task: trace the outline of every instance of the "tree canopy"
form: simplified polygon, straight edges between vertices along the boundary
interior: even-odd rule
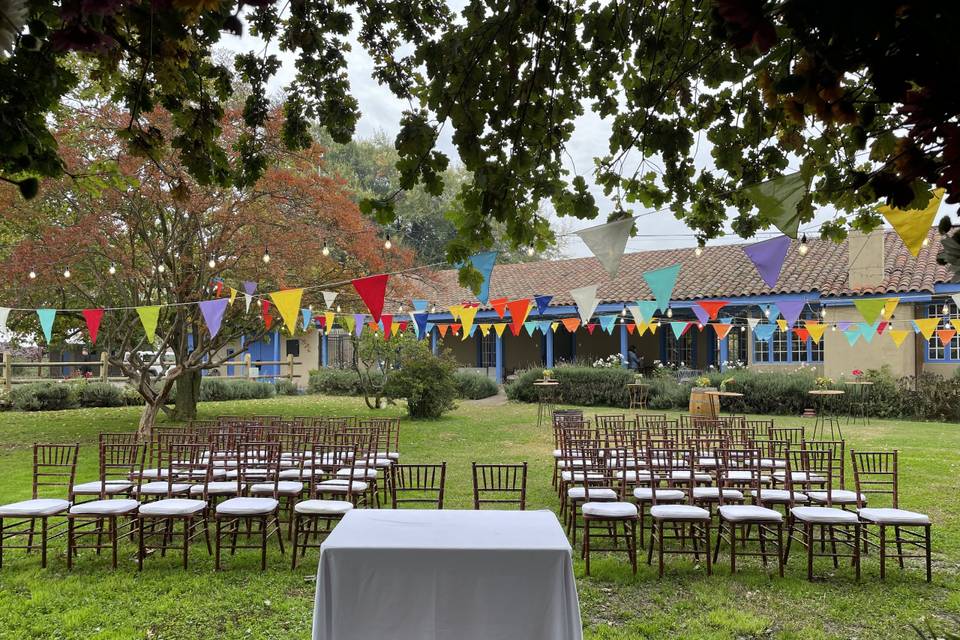
[[[627,0],[469,0],[458,14],[439,0],[319,0],[223,2],[164,0],[154,2],[5,0],[3,37],[13,34],[9,56],[0,60],[0,177],[17,183],[25,197],[37,193],[36,176],[58,176],[66,167],[49,130],[49,116],[78,77],[69,63],[76,55],[92,61],[92,72],[130,115],[117,132],[131,152],[148,157],[170,144],[198,184],[247,188],[266,171],[267,85],[282,63],[271,47],[238,53],[233,71],[210,55],[226,33],[246,30],[294,57],[295,75],[284,91],[282,141],[293,150],[311,146],[311,124],[320,124],[336,142],[349,141],[360,113],[347,81],[345,53],[354,39],[373,58],[375,78],[394,95],[409,102],[395,141],[400,187],[441,195],[451,159],[436,146],[441,128],[450,127],[456,151],[471,179],[461,185],[462,214],[453,221],[458,232],[446,255],[452,263],[494,243],[498,228],[517,246],[547,247],[554,235],[538,207],[548,201],[560,215],[594,219],[599,211],[584,176],[571,173],[566,148],[579,118],[588,108],[610,123],[609,152],[595,161],[594,180],[624,207],[668,208],[704,241],[719,234],[732,209],[734,231],[747,238],[770,222],[757,214],[742,188],[799,170],[807,191],[797,207],[803,221],[811,219],[817,206],[833,205],[841,213],[821,228],[824,236],[839,238],[851,227],[869,229],[881,223],[872,206],[881,201],[901,207],[924,204],[931,184],[946,189],[948,202],[960,202],[960,90],[947,68],[960,58],[956,36],[960,15],[958,3],[897,0],[664,0],[640,3]],[[241,130],[229,154],[220,118],[235,89],[232,73],[247,87]],[[368,198],[361,207],[384,224],[398,216],[397,194]],[[176,127],[167,134],[152,127],[145,116],[158,107],[168,110]],[[468,270],[461,278],[476,287],[480,277]]]

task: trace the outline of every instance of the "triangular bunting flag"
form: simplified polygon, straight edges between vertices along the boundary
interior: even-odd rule
[[[891,329],[888,333],[895,344],[899,348],[902,344],[905,338],[911,333],[909,330]]]
[[[671,266],[651,271],[645,272],[643,276],[656,300],[658,309],[665,312],[669,306],[670,299],[681,267],[680,263]]]
[[[449,326],[448,324],[437,324],[436,326],[441,337],[445,337]]]
[[[477,324],[478,328],[480,332],[483,337],[487,337],[489,333],[491,328],[491,324]]]
[[[598,285],[591,285],[575,289],[569,291],[577,306],[581,321],[588,324],[598,305],[598,301],[596,296]]]
[[[236,298],[237,294],[237,290],[231,287],[229,290],[229,304],[232,306]]]
[[[645,322],[639,322],[636,324],[637,328],[637,332],[639,336],[643,336],[649,328],[649,324]]]
[[[728,323],[713,323],[712,325],[716,333],[717,339],[722,340],[728,335],[733,325]]]
[[[468,334],[469,334],[474,323],[474,320],[478,310],[478,307],[472,306],[465,306],[461,309],[460,318],[464,327],[464,333],[463,340],[466,340]]]
[[[719,311],[728,304],[728,301],[718,300],[713,300],[709,301],[702,301],[697,304],[708,313],[710,320],[716,320]]]
[[[638,321],[643,321],[650,324],[654,319],[657,308],[657,301],[637,301],[636,306],[638,309],[640,317]],[[633,312],[632,307],[631,310]]]
[[[461,312],[465,305],[457,304],[449,307],[448,306],[448,310],[454,320],[459,319]]]
[[[576,232],[605,269],[611,279],[616,277],[622,257],[634,223],[633,218],[629,217],[605,224],[584,229]]]
[[[498,337],[502,337],[507,325],[506,323],[497,323],[493,325],[493,328],[496,333]]]
[[[550,323],[550,330],[555,333],[558,329],[560,325],[559,321],[555,321]]]
[[[753,335],[756,340],[769,341],[777,327],[775,324],[760,324],[753,328]]]
[[[838,330],[845,332],[849,327],[852,323],[848,321],[839,321],[836,326]]]
[[[312,311],[307,308],[301,308],[301,318],[302,330],[307,331],[311,323],[312,317]]]
[[[49,345],[51,341],[53,324],[57,313],[56,309],[46,308],[42,308],[35,310],[39,319],[41,327],[43,333],[47,344]]]
[[[892,318],[901,298],[897,297],[886,298],[886,302],[884,306],[883,313],[884,317],[888,320]]]
[[[413,307],[416,312],[425,312],[429,304],[427,300],[423,299],[416,299],[416,298],[411,301]]]
[[[600,325],[603,330],[609,334],[612,334],[617,318],[617,316],[599,316],[598,319]]]
[[[244,292],[247,294],[252,296],[256,292],[258,285],[256,282],[248,281],[244,281],[243,284]]]
[[[824,333],[826,331],[827,325],[814,321],[805,321],[805,325],[806,329],[815,344],[821,340]]]
[[[881,310],[885,307],[887,300],[883,298],[869,298],[865,299],[854,300],[854,304],[867,324],[873,324],[879,315]]]
[[[420,338],[426,337],[427,333],[426,329],[428,314],[424,312],[410,314],[414,322],[415,330],[416,335]]]
[[[786,236],[779,236],[750,245],[743,248],[744,252],[753,263],[766,285],[771,288],[776,286],[787,252],[790,246],[790,238]]]
[[[281,316],[291,336],[295,332],[296,326],[296,321],[302,298],[303,292],[302,288],[271,292],[269,295]]]
[[[935,331],[943,347],[948,348],[953,337],[957,334],[957,331],[953,329],[943,329]]]
[[[954,329],[960,332],[960,319],[955,318],[950,320],[950,322]]]
[[[506,306],[509,311],[511,320],[511,330],[514,336],[519,335],[520,328],[526,320],[529,313],[531,304],[529,299],[521,299],[508,302]]]
[[[670,322],[670,323],[674,336],[678,339],[686,332],[689,327],[691,323],[685,322],[675,322]]]
[[[354,316],[349,314],[345,314],[347,315],[341,316],[341,322],[344,327],[348,333],[353,333],[354,329],[356,325],[356,320]],[[362,321],[361,324],[362,327]]]
[[[925,339],[930,340],[940,321],[940,318],[928,318],[926,319],[915,319],[913,322]]]
[[[387,283],[389,278],[387,274],[375,275],[350,281],[370,312],[375,322],[379,322],[383,309]]]
[[[748,325],[750,329],[754,329],[760,322],[759,318],[748,317],[747,320]]]
[[[577,318],[566,318],[562,320],[563,326],[567,332],[572,333],[576,332],[579,327],[581,323],[581,320]]]
[[[806,182],[801,173],[797,172],[772,179],[744,189],[742,194],[752,201],[759,211],[759,218],[775,226],[788,237],[796,239],[800,221],[798,206],[806,193],[807,187]]]
[[[543,315],[548,310],[549,304],[553,297],[552,295],[538,295],[534,297],[534,300],[538,310],[538,315]]]
[[[587,329],[589,335],[593,335],[594,330],[597,328],[598,324],[596,323],[590,323],[586,325],[586,329]]]
[[[477,297],[480,302],[485,305],[488,303],[489,295],[490,281],[492,273],[498,253],[497,251],[488,251],[473,255],[469,259],[471,264],[481,275],[483,279]]]
[[[776,319],[776,324],[780,332],[787,332],[789,327],[787,321],[783,319]]]
[[[392,334],[393,319],[392,315],[388,314],[382,314],[379,321],[382,326],[385,340],[389,340],[389,338]]]
[[[152,344],[155,339],[156,328],[158,323],[159,314],[161,306],[143,306],[136,307],[136,311],[142,323],[148,343]]]
[[[204,320],[210,334],[211,339],[215,338],[221,327],[224,314],[228,305],[228,300],[224,298],[197,302]]]
[[[271,304],[269,300],[263,299],[261,301],[261,312],[262,316],[265,326],[268,331],[272,326],[273,318],[270,312]]]
[[[799,327],[795,327],[793,330],[794,333],[801,341],[806,342],[810,337],[810,333],[808,329]]]
[[[7,323],[11,309],[6,307],[0,307],[0,333],[3,333],[7,331]]]
[[[701,307],[697,302],[690,307],[696,317],[700,325],[709,321],[709,312],[705,309]]]
[[[91,344],[95,344],[99,328],[104,311],[101,307],[96,309],[85,309],[82,311],[88,330],[90,336]],[[2,330],[5,323],[6,318],[0,318],[0,330]]]
[[[508,303],[508,298],[497,298],[499,299],[491,300],[488,302],[502,320],[505,316],[506,310]]]
[[[527,321],[523,323],[523,328],[527,331],[528,336],[533,337],[534,332],[539,329],[539,325],[537,321]]]
[[[789,327],[793,327],[806,305],[806,301],[802,299],[790,299],[788,300],[782,300],[776,303],[777,308],[781,316],[786,320]]]
[[[923,210],[902,210],[887,206],[881,206],[877,209],[893,227],[909,251],[914,257],[918,256],[924,240],[927,236],[941,203],[944,189],[935,189],[927,205]]]
[[[856,329],[851,329],[844,332],[844,334],[848,342],[849,346],[853,347],[862,335],[860,331]]]
[[[338,292],[324,290],[321,292],[324,302],[326,309],[332,309],[334,305],[336,299],[338,295]]]
[[[365,314],[355,314],[352,316],[352,329],[358,339],[361,335],[365,325]],[[351,324],[351,322],[348,321],[348,324]]]
[[[632,335],[636,330],[636,324],[632,323],[627,323],[626,325],[626,329],[628,333],[628,334]]]
[[[325,328],[328,333],[333,327],[335,322],[336,314],[331,311],[326,311],[323,316]]]

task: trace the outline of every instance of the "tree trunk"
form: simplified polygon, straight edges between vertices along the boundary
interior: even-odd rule
[[[163,406],[163,402],[154,400],[154,403],[148,400],[144,407],[138,426],[137,435],[139,440],[144,441],[150,438],[153,426],[160,411]]]
[[[189,370],[180,375],[176,380],[176,391],[175,406],[170,418],[177,421],[188,421],[196,418],[198,401],[200,396],[200,386],[202,378],[201,370]]]

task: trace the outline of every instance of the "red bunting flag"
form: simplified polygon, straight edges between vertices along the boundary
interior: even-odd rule
[[[216,280],[216,296],[219,297],[221,296],[223,289],[224,286],[223,281],[218,280],[217,282]]]
[[[579,327],[581,322],[579,318],[566,318],[561,321],[563,325],[567,332],[572,333],[576,332]]]
[[[392,320],[393,316],[389,314],[381,314],[381,320],[383,327],[384,339],[388,341],[391,335],[392,324]]]
[[[397,324],[401,333],[406,331],[408,325],[408,321],[401,321],[397,323]]]
[[[626,327],[628,334],[632,335],[635,331],[637,326],[633,323],[627,323]]]
[[[795,327],[793,330],[795,334],[800,340],[805,342],[810,336],[809,330],[805,328]]]
[[[260,301],[262,302],[261,311],[265,326],[268,330],[271,328],[273,319],[270,313],[270,308],[271,304],[269,300],[264,299]]]
[[[702,301],[697,303],[701,308],[708,312],[710,320],[715,320],[720,309],[727,305],[729,301],[719,300],[715,300],[713,301]]]
[[[502,320],[505,316],[506,310],[508,302],[508,298],[497,298],[488,302]]]
[[[387,283],[389,276],[386,274],[381,274],[352,280],[352,284],[371,314],[375,322],[379,322],[383,309]]]
[[[101,307],[96,309],[85,309],[81,312],[85,318],[92,345],[96,343],[97,336],[100,324],[104,311]]]
[[[953,329],[943,329],[936,332],[940,340],[942,345],[946,348],[948,348],[952,338],[956,335],[957,331]]]
[[[884,331],[887,327],[890,324],[887,322],[880,322],[877,329],[877,333],[878,335],[882,335]]]
[[[733,325],[729,323],[713,323],[711,326],[713,327],[717,337],[720,340],[724,339],[729,333]]]
[[[459,323],[452,323],[450,326],[453,335],[457,335],[462,327],[463,326]]]
[[[528,315],[531,304],[529,299],[522,299],[513,301],[507,303],[507,307],[509,311],[511,319],[511,330],[514,336],[518,336],[521,328]]]

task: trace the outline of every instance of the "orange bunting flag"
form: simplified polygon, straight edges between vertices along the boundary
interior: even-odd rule
[[[507,307],[509,311],[511,319],[511,330],[514,336],[518,336],[524,322],[528,316],[531,304],[530,299],[522,299],[513,301],[507,303]]]
[[[822,323],[814,321],[805,321],[805,328],[815,343],[819,342],[822,338],[827,327],[828,326]]]
[[[633,323],[628,323],[626,326],[627,332],[632,335],[636,329],[636,325]]]
[[[561,321],[563,325],[567,332],[572,333],[576,332],[580,325],[581,321],[579,318],[566,318]]]
[[[733,325],[730,323],[713,323],[712,325],[716,334],[718,340],[724,339],[729,333]]]
[[[913,322],[920,331],[924,338],[928,340],[932,338],[934,332],[940,321],[940,318],[927,318],[923,319],[915,319]]]
[[[957,331],[953,329],[944,329],[936,331],[936,333],[939,338],[941,343],[945,348],[949,346],[950,342],[957,333]]]
[[[436,326],[438,330],[441,337],[445,337],[449,326],[448,324],[437,324]]]
[[[508,302],[508,298],[497,298],[488,302],[502,320],[505,316]]]
[[[379,324],[375,322],[369,321],[371,322],[367,322],[367,326],[371,331],[376,332],[374,333],[379,332],[380,328]]]
[[[909,330],[905,330],[891,329],[888,333],[894,342],[897,347],[901,346],[905,338],[911,333]]]

